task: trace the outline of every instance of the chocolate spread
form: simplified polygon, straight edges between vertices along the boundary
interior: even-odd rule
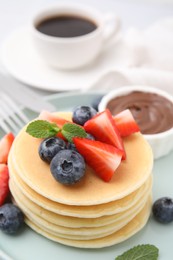
[[[111,113],[114,115],[125,109],[130,109],[136,121],[139,126],[142,133],[145,134],[153,134],[163,132],[173,127],[173,103],[164,97],[157,94],[148,92],[135,91],[126,95],[120,96],[113,99],[108,103],[107,108],[110,109]]]

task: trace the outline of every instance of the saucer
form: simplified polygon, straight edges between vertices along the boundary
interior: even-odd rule
[[[87,87],[92,85],[100,76],[108,72],[113,69],[120,68],[126,68],[133,65],[133,55],[129,55],[130,51],[130,48],[126,42],[120,37],[112,42],[108,47],[103,50],[101,54],[93,63],[86,67],[76,70],[59,70],[49,66],[44,63],[38,55],[34,48],[31,37],[30,32],[28,27],[22,27],[13,32],[5,41],[2,47],[2,61],[6,69],[13,77],[22,82],[35,88],[51,91],[66,91],[81,90],[85,91]]]

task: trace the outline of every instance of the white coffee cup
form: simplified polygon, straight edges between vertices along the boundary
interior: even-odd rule
[[[60,5],[53,6],[45,9],[36,14],[32,20],[31,32],[33,41],[35,48],[39,55],[46,64],[54,67],[60,69],[74,69],[82,67],[88,64],[94,60],[108,43],[116,36],[120,28],[120,22],[119,18],[114,15],[104,14],[93,8],[87,6],[77,5],[68,5],[62,4]],[[48,18],[61,16],[64,15],[69,15],[86,19],[93,21],[96,25],[96,29],[89,33],[81,36],[69,37],[60,37],[50,36],[45,34],[41,32],[37,29],[37,25]]]

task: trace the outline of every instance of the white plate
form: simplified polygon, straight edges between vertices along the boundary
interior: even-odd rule
[[[132,57],[127,54],[128,50],[128,46],[120,40],[113,43],[106,49],[102,53],[93,63],[86,67],[82,69],[67,71],[63,71],[52,68],[46,65],[40,58],[37,54],[32,43],[32,41],[29,29],[26,26],[15,31],[4,43],[2,49],[2,61],[6,68],[9,73],[14,77],[24,83],[34,87],[46,90],[53,91],[64,91],[81,90],[91,85],[103,74],[109,71],[118,67],[126,67],[130,65]]]
[[[11,256],[15,260],[45,260],[49,259],[54,260],[60,259],[65,260],[93,260],[97,259],[102,260],[113,260],[117,256],[121,254],[128,249],[139,244],[144,244],[148,243],[153,244],[159,248],[159,260],[172,260],[173,258],[172,244],[173,232],[173,224],[162,225],[155,221],[152,216],[151,216],[146,226],[138,233],[129,239],[119,244],[107,248],[97,249],[81,249],[65,246],[51,241],[34,232],[30,228],[26,228],[23,232],[15,236],[6,235],[0,232],[0,250],[3,250]],[[156,161],[155,160],[153,172],[154,177],[153,194],[153,201],[163,196],[168,196],[173,197],[173,152],[166,156]],[[47,98],[51,103],[57,106],[57,110],[70,111],[74,106],[91,104],[94,99],[100,96],[99,94],[85,93],[87,94],[63,94],[53,95]],[[27,115],[32,118],[34,115],[27,111]]]

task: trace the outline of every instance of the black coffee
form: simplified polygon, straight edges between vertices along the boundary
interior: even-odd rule
[[[62,15],[62,16],[48,18],[42,21],[36,26],[37,30],[43,33],[44,34],[56,37],[73,37],[85,35],[93,31],[97,28],[97,25],[92,21],[79,17]]]

